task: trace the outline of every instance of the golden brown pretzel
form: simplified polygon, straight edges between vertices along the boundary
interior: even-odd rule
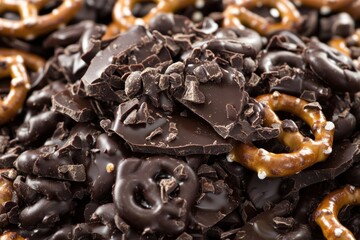
[[[21,20],[12,20],[1,18],[0,21],[0,34],[2,35],[23,38],[29,40],[35,38],[40,35],[44,34],[57,29],[72,19],[72,18],[82,6],[83,0],[63,0],[61,5],[50,13],[45,15],[39,15],[39,10],[47,4],[50,0],[0,0],[0,13],[11,11],[19,12]]]
[[[350,240],[355,240],[354,235],[346,228],[340,223],[337,217],[341,209],[346,205],[360,205],[360,189],[350,185],[347,186],[332,192],[325,197],[318,207],[314,213],[314,217],[317,224],[321,227],[324,237],[329,240],[343,239]]]
[[[115,5],[113,9],[113,23],[110,24],[106,33],[103,38],[107,39],[112,37],[123,31],[125,31],[134,25],[146,25],[156,14],[161,13],[169,13],[174,12],[187,6],[194,4],[196,0],[155,0],[149,2],[155,2],[157,6],[151,10],[148,14],[141,18],[137,18],[132,14],[132,10],[135,4],[143,2],[148,2],[150,1],[142,0],[118,0]]]
[[[312,165],[327,158],[332,151],[333,136],[335,128],[334,124],[326,120],[321,110],[313,106],[309,106],[307,102],[298,98],[276,92],[272,94],[267,94],[259,96],[255,99],[263,104],[265,113],[264,118],[264,125],[268,126],[272,126],[276,125],[280,126],[280,134],[278,138],[282,143],[290,148],[291,153],[281,153],[277,154],[269,152],[264,149],[255,147],[253,144],[239,144],[228,156],[230,160],[236,161],[248,168],[257,171],[259,178],[287,176],[295,174]],[[278,117],[274,111],[282,111],[289,112],[299,117],[311,127],[315,140],[305,137],[299,133],[298,129],[293,130],[283,129],[282,122]]]
[[[26,239],[14,232],[5,232],[7,233],[2,233],[4,234],[0,235],[0,240],[24,240]]]
[[[351,55],[351,50],[347,47],[345,39],[340,37],[336,37],[329,41],[329,45],[334,48],[346,55],[349,56]],[[353,36],[357,41],[358,46],[360,46],[360,29],[358,29]]]
[[[311,7],[320,9],[323,8],[328,8],[330,11],[339,9],[344,7],[347,6],[353,2],[353,0],[297,0],[293,2],[299,3],[303,5]]]
[[[236,3],[230,4],[227,6],[224,12],[224,19],[223,23],[224,27],[239,27],[243,24],[255,30],[263,35],[267,35],[275,31],[280,30],[289,29],[287,30],[293,29],[301,25],[301,19],[300,14],[294,5],[288,0],[237,0]],[[250,11],[249,9],[259,6],[259,4],[270,6],[278,9],[282,18],[282,21],[278,23],[271,23],[264,18]]]
[[[21,108],[25,100],[27,93],[30,88],[30,84],[29,77],[25,69],[25,65],[29,67],[32,71],[40,71],[45,62],[43,59],[32,54],[16,50],[0,49],[0,78],[11,75],[12,79],[9,93],[4,99],[0,99],[0,124],[4,124],[13,118]]]

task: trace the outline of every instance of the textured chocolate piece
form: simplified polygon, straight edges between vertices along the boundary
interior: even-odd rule
[[[68,116],[73,119],[77,122],[86,122],[90,121],[94,117],[94,113],[92,109],[92,106],[89,100],[78,95],[72,94],[69,90],[65,90],[58,93],[52,97],[52,110],[63,114]]]
[[[92,199],[96,201],[108,197],[111,192],[114,181],[115,183],[116,170],[119,163],[121,161],[125,158],[126,152],[124,148],[117,142],[120,140],[114,137],[110,137],[106,134],[102,134],[97,137],[96,143],[96,148],[98,151],[93,154],[93,158],[89,164],[86,171],[87,176],[87,180],[90,186],[90,192]]]
[[[103,50],[97,53],[97,55],[92,60],[91,64],[82,78],[83,83],[87,94],[102,99],[117,100],[118,98],[112,90],[108,82],[109,76],[115,72],[116,68],[111,66],[115,57],[119,55],[123,55],[130,52],[134,48],[143,44],[150,40],[144,27],[138,26],[133,28],[129,31],[120,35],[115,39]]]
[[[219,154],[228,152],[232,147],[230,143],[219,136],[205,123],[187,114],[188,116],[175,113],[170,116],[155,108],[148,102],[143,98],[136,106],[146,103],[148,107],[148,120],[143,123],[127,125],[124,123],[129,111],[124,111],[120,106],[115,114],[115,119],[112,124],[111,131],[113,131],[125,140],[129,144],[133,151],[149,153],[158,153],[182,156],[192,154]],[[154,131],[160,128],[163,131],[154,136]],[[135,106],[130,108],[135,110],[139,108]]]

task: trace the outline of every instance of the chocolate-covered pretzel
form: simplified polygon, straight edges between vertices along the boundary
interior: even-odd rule
[[[337,217],[340,211],[344,206],[349,205],[360,205],[360,189],[350,185],[346,185],[346,186],[340,189],[334,191],[327,195],[322,201],[314,213],[314,217],[316,222],[321,228],[324,236],[328,239],[339,239],[354,240],[356,239],[352,233],[340,223]]]
[[[278,138],[282,143],[290,148],[291,153],[271,153],[264,149],[255,147],[253,144],[240,144],[236,146],[229,156],[231,160],[239,162],[243,165],[257,172],[259,178],[285,176],[295,174],[312,165],[319,161],[323,161],[329,156],[332,151],[333,136],[335,127],[332,122],[327,121],[320,109],[316,104],[309,104],[305,101],[298,98],[276,92],[269,94],[258,96],[256,99],[263,104],[265,112],[264,119],[264,124],[267,126],[279,125],[280,129],[280,134]],[[274,111],[282,111],[289,112],[299,117],[310,126],[315,137],[315,141],[300,134],[298,129],[294,122],[287,120],[281,121]]]
[[[43,15],[39,15],[39,12],[50,0],[37,0],[39,1],[31,0],[30,1],[24,0],[2,0],[0,3],[0,13],[8,11],[18,11],[21,18],[20,20],[13,20],[2,18],[0,20],[0,34],[2,35],[22,38],[30,40],[49,32],[55,30],[70,21],[80,8],[82,6],[83,0],[63,0],[62,4],[58,8],[54,9],[51,13]]]
[[[42,59],[34,55],[20,51],[4,49],[0,49],[0,77],[2,78],[10,75],[12,78],[9,94],[3,99],[0,99],[0,124],[4,124],[13,118],[22,107],[25,100],[27,94],[30,88],[30,82],[29,77],[25,68],[26,65],[31,69],[39,72],[44,63]]]
[[[189,211],[195,199],[198,187],[197,178],[194,172],[185,162],[166,156],[156,156],[145,159],[129,158],[119,163],[116,181],[113,192],[113,198],[118,214],[122,218],[133,227],[145,232],[155,233],[161,233],[169,235],[179,234],[184,230],[188,223]]]
[[[320,42],[313,41],[308,44],[309,48],[305,52],[305,58],[313,72],[323,81],[329,84],[334,90],[342,92],[348,91],[353,93],[359,91],[360,91],[360,71],[356,69],[351,59],[345,55],[339,52]]]
[[[254,29],[258,32],[263,35],[267,35],[275,31],[289,29],[287,30],[295,29],[300,26],[301,22],[300,14],[291,1],[285,0],[273,1],[275,0],[263,0],[259,1],[255,0],[240,0],[233,4],[228,5],[224,12],[224,19],[223,23],[224,27],[237,27],[242,28],[242,24]],[[251,12],[249,9],[259,6],[260,5],[264,5],[274,7],[278,9],[283,20],[279,23],[271,23],[266,19],[262,17]]]
[[[132,13],[132,9],[136,3],[143,2],[139,0],[118,0],[115,5],[113,9],[113,23],[109,26],[107,31],[103,38],[106,39],[110,38],[116,35],[120,32],[124,31],[128,29],[134,25],[146,25],[156,14],[161,13],[171,13],[186,7],[190,5],[194,4],[195,0],[171,0],[173,1],[165,0],[155,0],[156,6],[155,8],[151,9],[149,13],[143,17],[139,18],[135,17]]]

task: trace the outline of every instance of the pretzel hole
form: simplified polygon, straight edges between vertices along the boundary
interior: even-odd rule
[[[21,20],[21,18],[18,12],[16,11],[7,10],[5,11],[0,14],[0,18],[11,20]]]
[[[6,77],[1,77],[0,84],[0,97],[4,97],[9,94],[11,81],[12,80],[10,76],[4,76]]]
[[[151,1],[147,1],[139,2],[135,3],[132,9],[131,9],[133,16],[138,17],[136,18],[141,18],[147,15],[151,10],[151,9],[155,8],[157,4],[155,3],[157,2],[153,1],[149,0]]]
[[[310,126],[299,117],[288,112],[280,111],[276,111],[276,113],[280,120],[290,119],[294,121],[296,124],[298,128],[300,133],[305,137],[311,138],[313,141],[315,138],[311,129],[311,126]]]
[[[274,154],[285,153],[291,153],[290,148],[281,143],[278,139],[272,139],[265,141],[266,140],[256,141],[252,143],[259,149],[264,149],[269,152],[276,153]]]
[[[279,10],[275,8],[263,5],[264,6],[256,7],[252,8],[251,11],[258,15],[263,17],[266,18],[269,22],[274,23],[280,23],[281,21],[281,16]]]
[[[150,209],[152,208],[151,204],[147,201],[144,195],[144,189],[142,187],[138,187],[134,190],[133,194],[135,203],[140,207],[144,209]]]
[[[49,1],[43,8],[39,9],[39,15],[46,15],[52,13],[53,10],[58,8],[62,3],[64,1],[60,1],[56,0],[57,1]]]

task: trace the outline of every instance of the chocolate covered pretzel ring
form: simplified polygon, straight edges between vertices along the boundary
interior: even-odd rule
[[[50,13],[45,15],[39,15],[39,12],[50,0],[0,0],[0,13],[3,13],[7,11],[12,11],[19,12],[21,20],[13,20],[1,18],[0,21],[0,35],[23,38],[28,40],[57,29],[72,19],[73,17],[78,11],[82,5],[83,0],[63,0],[61,5]]]
[[[224,27],[238,27],[243,28],[242,24],[254,29],[259,33],[263,35],[268,35],[273,32],[286,29],[290,30],[300,26],[302,20],[301,19],[300,14],[294,5],[290,1],[286,0],[260,0],[262,1],[254,0],[240,0],[233,4],[228,5],[224,12],[224,18],[223,23]],[[278,9],[282,18],[281,22],[277,23],[271,23],[266,19],[250,11],[249,9],[260,6],[259,4],[270,6]]]
[[[329,240],[343,239],[350,240],[354,240],[356,239],[352,233],[346,228],[341,224],[337,217],[341,209],[346,205],[360,205],[360,188],[357,188],[351,185],[348,185],[340,189],[334,191],[327,195],[319,205],[314,214],[315,221],[319,225],[322,230],[324,237]]]
[[[16,50],[0,49],[0,78],[11,75],[12,79],[9,93],[4,99],[0,99],[0,124],[4,124],[13,118],[22,107],[25,100],[27,94],[30,88],[30,82],[29,77],[25,68],[25,65],[29,67],[32,71],[40,71],[40,70],[44,64],[44,60],[32,54],[31,54]]]
[[[352,0],[296,0],[295,2],[300,4],[306,6],[314,8],[323,9],[325,8],[325,10],[329,9],[330,11],[335,10],[337,10],[346,6],[352,3],[354,1]]]
[[[195,198],[198,187],[197,176],[188,164],[180,160],[165,156],[155,156],[146,159],[128,158],[120,162],[118,166],[117,173],[116,182],[113,189],[113,197],[117,212],[121,218],[133,226],[137,226],[142,232],[159,233],[170,235],[180,234],[185,228],[188,222],[190,209]]]
[[[103,39],[108,39],[114,36],[123,31],[125,31],[134,25],[146,25],[156,14],[161,13],[169,13],[174,12],[178,10],[195,3],[195,0],[155,0],[149,2],[154,2],[158,5],[155,8],[151,9],[148,14],[141,18],[136,17],[132,14],[132,10],[135,4],[148,1],[144,0],[118,0],[115,5],[113,9],[113,23],[110,24],[107,31],[103,37]]]
[[[281,153],[277,154],[269,152],[264,149],[255,147],[253,144],[238,144],[227,157],[231,160],[236,161],[249,168],[257,172],[260,179],[267,177],[277,177],[293,175],[314,164],[327,158],[332,151],[332,144],[335,127],[333,123],[326,120],[324,115],[318,107],[298,98],[288,95],[282,94],[277,91],[272,94],[267,94],[259,96],[255,99],[264,105],[264,125],[269,126],[280,125],[280,134],[278,138],[282,143],[290,148],[291,153]],[[294,122],[287,120],[281,121],[274,111],[283,111],[291,113],[299,117],[311,127],[315,140],[313,140],[300,134],[298,129]]]

